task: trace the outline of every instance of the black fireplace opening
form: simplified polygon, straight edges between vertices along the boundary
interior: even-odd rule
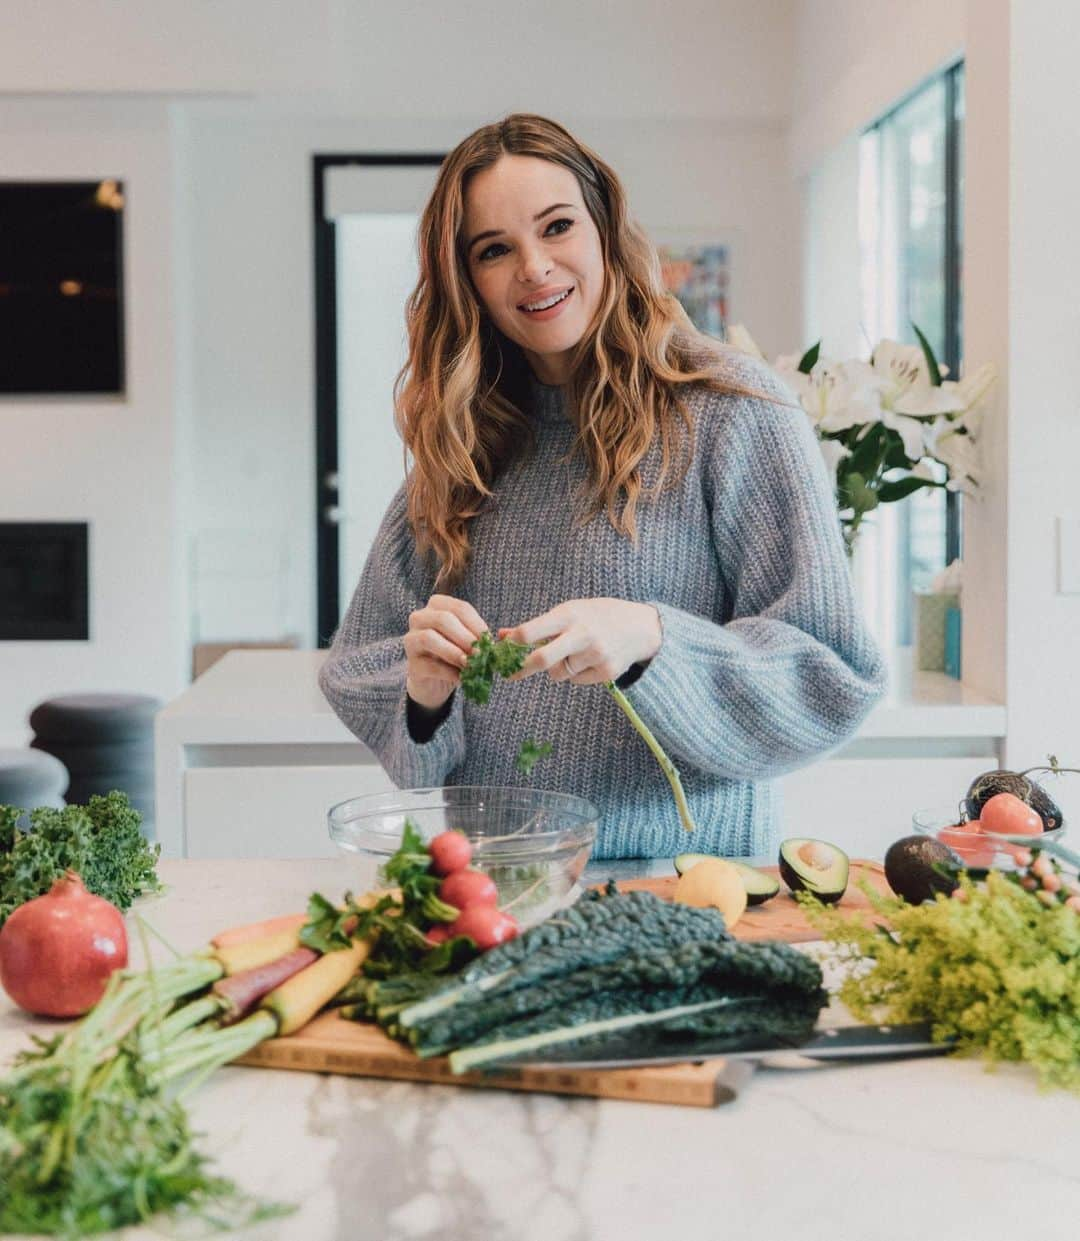
[[[13,523],[0,522],[0,640],[88,640],[88,525],[83,523],[48,522]]]

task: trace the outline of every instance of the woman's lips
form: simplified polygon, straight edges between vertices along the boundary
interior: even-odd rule
[[[547,320],[557,317],[568,304],[572,297],[574,290],[573,286],[558,303],[543,310],[537,311],[530,311],[522,307],[518,307],[522,314],[534,320]]]

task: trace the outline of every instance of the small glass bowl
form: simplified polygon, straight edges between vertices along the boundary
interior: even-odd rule
[[[958,812],[955,806],[940,806],[916,811],[911,818],[915,832],[933,837],[950,849],[957,861],[973,874],[982,875],[990,869],[1008,872],[1022,868],[1016,859],[1017,850],[1038,848],[1040,842],[1060,839],[1066,830],[1062,827],[1023,839],[1031,843],[1024,845],[1015,843],[1015,839],[984,831],[965,833],[947,831],[958,825]],[[965,834],[970,837],[970,848],[964,838]]]
[[[453,786],[438,788],[414,789],[357,797],[333,806],[328,813],[330,839],[358,862],[351,885],[357,894],[384,885],[380,870],[399,847],[406,821],[411,822],[426,843],[445,829],[462,831],[473,845],[472,867],[488,874],[497,885],[500,907],[513,915],[524,930],[577,899],[581,891],[580,880],[595,841],[599,816],[595,805],[575,796],[556,792],[509,787]]]

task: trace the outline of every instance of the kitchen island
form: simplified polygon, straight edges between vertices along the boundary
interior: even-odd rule
[[[1075,1237],[1080,1220],[1080,1099],[1064,1093],[1041,1094],[1030,1072],[1012,1067],[988,1074],[979,1063],[939,1058],[860,1067],[757,1071],[734,1102],[709,1110],[238,1068],[222,1069],[188,1101],[204,1151],[248,1192],[297,1206],[295,1214],[261,1224],[243,1234],[264,1241],[427,1241],[646,1241],[655,1238],[861,1241],[995,1241],[1032,1235],[1048,1241]],[[311,890],[336,898],[351,882],[347,861],[168,860],[159,866],[167,891],[140,904],[145,919],[181,950],[195,949],[221,928],[300,908]],[[0,1060],[6,1065],[31,1034],[56,1029],[19,1013],[0,995]],[[141,1228],[122,1234],[130,1238],[160,1235]]]

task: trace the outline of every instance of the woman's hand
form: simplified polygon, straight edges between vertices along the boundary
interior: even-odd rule
[[[416,703],[431,710],[441,707],[460,683],[460,674],[475,641],[488,628],[475,610],[468,602],[436,593],[425,606],[409,615],[409,629],[403,639],[407,660],[406,689],[409,696]]]
[[[576,685],[593,685],[615,680],[633,664],[647,662],[660,650],[662,635],[659,613],[653,605],[612,598],[593,598],[568,601],[514,628],[500,630],[497,636],[528,644],[545,643],[530,653],[515,680],[545,670],[554,681],[569,681]]]

